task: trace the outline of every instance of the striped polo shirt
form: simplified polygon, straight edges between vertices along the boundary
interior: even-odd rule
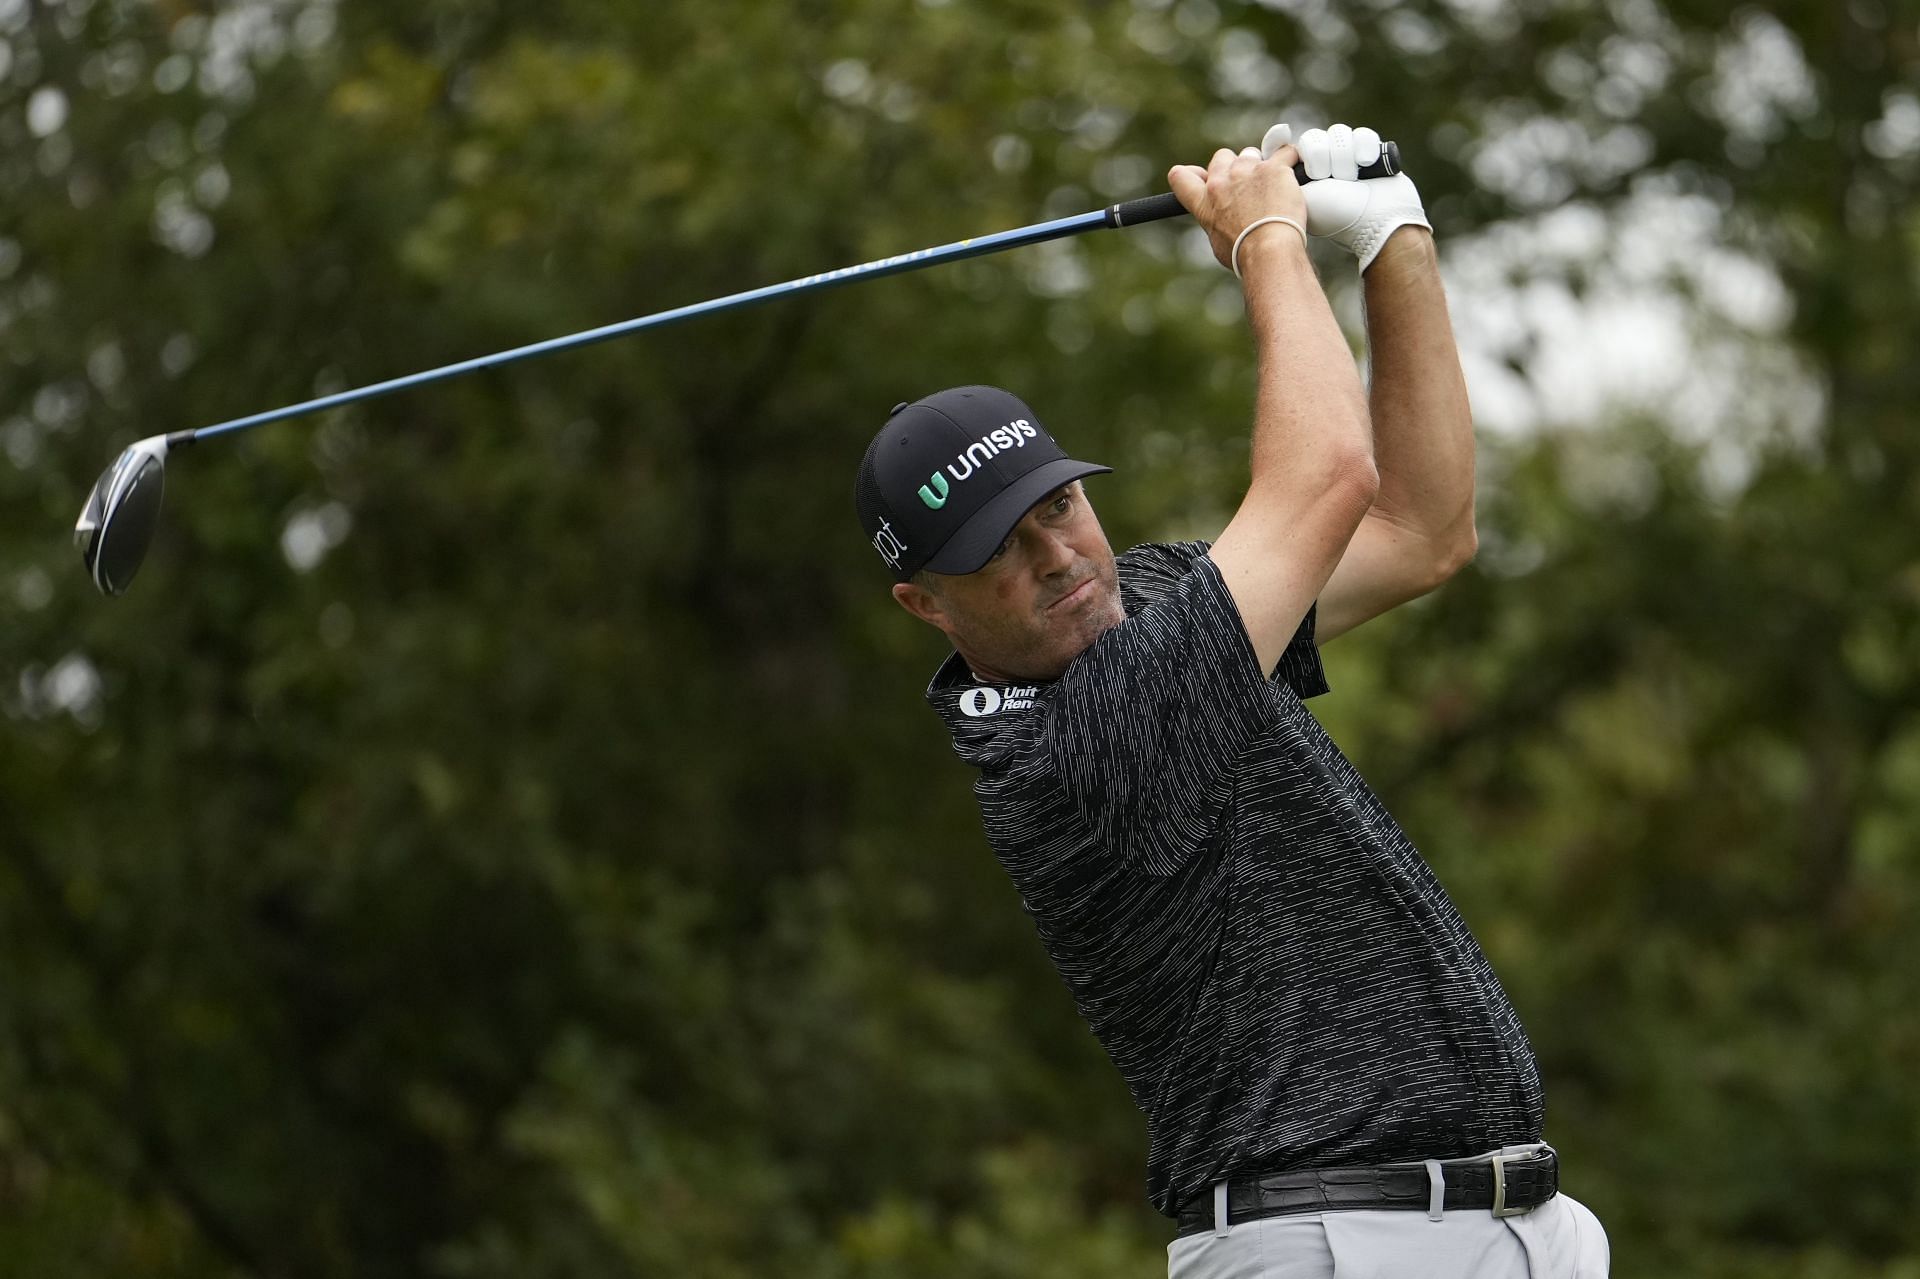
[[[1218,1180],[1265,1172],[1461,1156],[1541,1138],[1543,1102],[1535,1061],[1519,1020],[1470,931],[1410,841],[1302,702],[1327,690],[1309,611],[1270,679],[1265,677],[1220,572],[1201,543],[1139,545],[1117,558],[1127,620],[1105,633],[1052,682],[1015,686],[978,682],[955,653],[926,691],[963,760],[980,770],[974,786],[987,836],[1086,1021],[1122,1075],[1148,1124],[1148,1198],[1167,1216]]]

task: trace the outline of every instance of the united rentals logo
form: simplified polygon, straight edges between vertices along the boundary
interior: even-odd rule
[[[959,706],[963,714],[970,718],[981,718],[993,715],[1003,710],[1024,710],[1033,707],[1038,686],[1015,686],[1002,690],[987,686],[976,686],[963,694],[959,700]]]
[[[927,484],[920,486],[918,491],[923,504],[933,510],[940,510],[947,502],[951,490],[946,475],[951,475],[954,482],[964,481],[1001,452],[1023,447],[1028,440],[1038,438],[1039,432],[1027,419],[1017,419],[988,433],[961,453],[954,463],[947,466],[944,474],[938,470],[931,475]]]

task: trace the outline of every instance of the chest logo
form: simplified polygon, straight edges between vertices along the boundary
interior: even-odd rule
[[[979,718],[989,716],[1001,709],[1003,699],[997,689],[986,687],[975,687],[962,695],[959,704],[963,714],[971,718]]]
[[[1002,710],[1015,711],[1031,709],[1034,705],[1039,685],[1011,686],[1004,691],[986,686],[975,686],[962,695],[958,702],[962,713],[970,718],[981,718],[991,716]]]

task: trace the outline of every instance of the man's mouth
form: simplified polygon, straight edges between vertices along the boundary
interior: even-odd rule
[[[1089,577],[1070,591],[1047,606],[1047,611],[1052,611],[1070,603],[1084,596],[1097,580],[1097,575]]]

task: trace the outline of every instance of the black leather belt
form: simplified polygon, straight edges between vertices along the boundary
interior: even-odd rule
[[[1427,1168],[1419,1164],[1365,1168],[1336,1168],[1280,1173],[1230,1182],[1227,1195],[1227,1224],[1270,1217],[1348,1210],[1428,1210],[1432,1203],[1432,1186]],[[1463,1163],[1443,1164],[1443,1209],[1489,1209],[1497,1216],[1517,1215],[1547,1202],[1557,1194],[1557,1155],[1549,1148],[1536,1153]],[[1177,1216],[1177,1236],[1181,1237],[1216,1228],[1214,1194],[1210,1191],[1183,1204]]]

